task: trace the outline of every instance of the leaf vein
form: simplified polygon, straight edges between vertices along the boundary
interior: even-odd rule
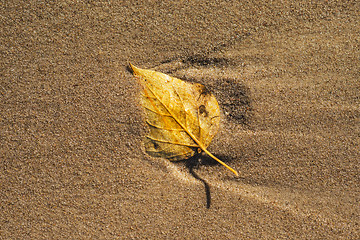
[[[159,139],[153,138],[149,136],[145,136],[151,140],[159,142],[171,144],[184,146],[191,147],[200,147],[197,145],[189,144],[178,142],[174,142],[166,140]]]
[[[149,122],[147,119],[146,122],[149,126],[159,129],[161,129],[171,131],[185,131],[185,130],[181,128],[177,129],[169,128],[158,126]]]

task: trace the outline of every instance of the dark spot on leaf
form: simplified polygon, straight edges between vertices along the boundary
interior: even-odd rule
[[[154,141],[152,141],[153,144],[155,149],[158,150],[160,146],[158,145],[159,144]]]
[[[207,95],[212,93],[204,86],[203,86],[201,94],[203,95]]]
[[[211,93],[205,86],[201,84],[196,83],[194,84],[198,90],[201,96],[202,95],[204,97],[209,94],[211,94]]]
[[[205,117],[209,116],[208,115],[208,111],[207,111],[205,106],[203,105],[202,104],[199,108],[199,113]]]

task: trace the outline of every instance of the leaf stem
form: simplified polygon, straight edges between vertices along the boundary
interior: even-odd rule
[[[202,148],[203,151],[215,160],[231,171],[237,176],[239,176],[238,172],[219,159],[216,157],[205,148]]]

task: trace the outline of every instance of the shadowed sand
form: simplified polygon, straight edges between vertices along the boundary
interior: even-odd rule
[[[0,238],[7,239],[353,239],[359,239],[359,161],[360,157],[359,18],[359,4],[354,2],[288,3],[277,1],[267,4],[195,1],[191,3],[169,2],[146,3],[126,1],[99,3],[44,3],[32,1],[26,4],[6,3],[1,10],[0,153],[0,200]],[[220,105],[222,118],[219,132],[208,148],[214,155],[239,172],[239,178],[204,155],[192,162],[174,162],[147,156],[141,143],[146,130],[138,101],[139,87],[127,68],[129,61],[142,68],[152,68],[185,80],[202,83],[214,93]]]

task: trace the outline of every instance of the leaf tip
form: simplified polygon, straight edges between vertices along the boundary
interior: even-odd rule
[[[139,75],[139,74],[141,70],[141,69],[138,68],[129,62],[129,65],[134,75]]]

